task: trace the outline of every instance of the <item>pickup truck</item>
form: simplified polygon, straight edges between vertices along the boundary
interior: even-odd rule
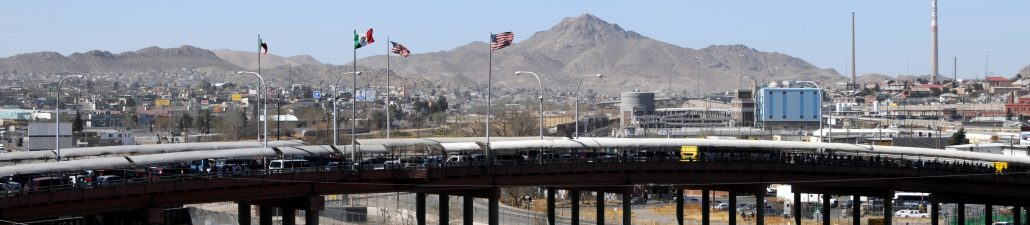
[[[899,210],[894,213],[894,217],[900,217],[905,218],[909,217],[914,218],[925,218],[929,217],[929,213],[924,213],[917,210]]]

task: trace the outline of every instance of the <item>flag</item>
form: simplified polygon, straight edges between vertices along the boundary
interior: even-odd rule
[[[268,46],[266,42],[264,42],[260,37],[259,40],[259,48],[261,49],[262,53],[262,54],[267,55],[268,53]]]
[[[373,33],[373,29],[369,28],[367,32],[364,34],[359,36],[357,32],[355,30],[354,33],[354,47],[355,49],[360,48],[373,43],[374,39],[372,35]]]
[[[392,46],[393,44],[393,49],[392,47],[391,52],[402,56],[404,57],[408,57],[410,55],[410,51],[405,46],[400,44],[396,42],[391,41]]]
[[[495,34],[491,34],[491,50],[498,50],[507,47],[511,45],[514,37],[514,34],[511,32],[501,32],[503,33]]]

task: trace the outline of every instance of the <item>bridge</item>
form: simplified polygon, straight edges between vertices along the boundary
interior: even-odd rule
[[[190,146],[154,151],[107,151],[103,154],[66,161],[27,163],[0,167],[0,176],[65,177],[87,170],[112,169],[146,170],[156,166],[214,158],[276,159],[303,156],[355,156],[360,160],[386,155],[445,159],[449,156],[483,154],[494,160],[459,162],[439,162],[408,166],[381,167],[344,160],[344,163],[277,169],[262,168],[219,172],[153,174],[101,185],[61,185],[31,187],[0,197],[0,219],[7,221],[37,221],[69,216],[81,216],[83,221],[95,221],[95,217],[122,218],[131,223],[163,224],[169,220],[167,210],[189,204],[232,201],[238,204],[241,224],[248,224],[252,207],[258,207],[259,224],[271,224],[274,208],[283,209],[283,224],[295,224],[296,208],[308,212],[304,217],[307,224],[318,224],[318,211],[324,210],[324,195],[391,192],[416,192],[416,216],[419,224],[426,224],[426,195],[439,195],[440,206],[447,207],[448,196],[464,196],[464,223],[472,224],[472,198],[487,198],[489,223],[498,225],[499,187],[547,187],[548,223],[555,224],[555,190],[567,190],[571,196],[572,224],[579,224],[580,192],[621,193],[627,200],[635,185],[660,184],[676,187],[677,222],[683,225],[683,189],[702,190],[702,205],[710,205],[712,190],[730,191],[729,205],[736,205],[736,196],[742,194],[764,195],[769,184],[790,184],[794,193],[794,205],[801,205],[801,193],[823,194],[823,212],[829,212],[830,195],[853,195],[852,215],[861,215],[860,196],[884,197],[884,215],[893,215],[891,200],[896,191],[931,193],[931,224],[939,225],[940,203],[957,203],[960,211],[967,204],[1014,206],[1017,213],[1030,200],[1030,157],[903,147],[776,141],[692,139],[550,138],[539,140],[532,138],[498,138],[487,148],[483,138],[363,139],[357,149],[344,146],[282,144],[272,148],[251,147],[228,149],[212,149],[208,146]],[[684,158],[679,155],[682,146],[698,146],[697,156]],[[623,201],[623,222],[629,225],[632,208],[629,201]],[[702,225],[709,225],[711,213],[709,207],[701,207]],[[756,207],[756,224],[764,224],[765,207]],[[604,223],[604,208],[598,207],[596,222]],[[530,155],[527,159],[512,160],[501,155]],[[440,213],[438,221],[450,221],[448,213]],[[830,213],[823,213],[822,222],[830,225]],[[792,207],[793,215],[800,215],[801,207]],[[1021,224],[1020,214],[1014,213],[1016,224]],[[764,198],[756,198],[756,205],[764,205]],[[891,216],[886,216],[883,224],[891,225]],[[853,224],[861,224],[860,217],[853,217]],[[991,207],[986,207],[984,214],[991,215]]]

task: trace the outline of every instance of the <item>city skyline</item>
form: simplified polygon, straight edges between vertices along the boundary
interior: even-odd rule
[[[930,1],[867,1],[831,2],[809,1],[777,2],[737,2],[663,1],[650,4],[607,2],[527,2],[523,4],[483,3],[466,1],[435,3],[400,3],[366,5],[350,2],[319,1],[300,4],[237,1],[189,4],[178,2],[114,2],[94,3],[35,1],[10,3],[0,11],[0,25],[9,29],[0,40],[11,45],[0,50],[0,57],[39,51],[54,51],[64,54],[94,50],[117,52],[131,51],[151,46],[172,47],[191,45],[203,48],[255,51],[258,33],[269,43],[270,53],[285,56],[308,54],[323,62],[337,65],[351,62],[352,31],[375,28],[378,43],[357,52],[359,57],[385,54],[385,37],[406,44],[414,54],[449,50],[473,41],[486,41],[490,32],[515,31],[516,45],[538,31],[546,30],[566,17],[575,17],[586,12],[651,38],[683,47],[699,49],[712,45],[743,44],[761,51],[778,52],[801,58],[820,68],[831,68],[846,76],[850,52],[850,12],[855,11],[857,19],[858,74],[879,73],[894,75],[929,73]],[[1012,76],[1029,63],[1018,56],[1030,48],[1018,41],[1030,37],[1030,27],[1005,25],[1030,23],[1030,17],[1019,15],[1018,5],[1029,5],[1023,2],[960,2],[940,1],[939,5],[941,76],[952,77],[952,57],[959,57],[959,78],[984,77],[986,49],[990,49],[990,71],[999,76]],[[49,9],[51,14],[38,14]]]

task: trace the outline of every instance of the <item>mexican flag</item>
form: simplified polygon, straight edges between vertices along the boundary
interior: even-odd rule
[[[268,53],[268,46],[266,42],[264,42],[259,36],[259,47],[261,51],[262,54],[267,55]]]
[[[355,49],[360,48],[373,43],[374,41],[373,34],[373,30],[374,29],[370,28],[364,34],[359,36],[355,29],[354,34],[354,47]]]

